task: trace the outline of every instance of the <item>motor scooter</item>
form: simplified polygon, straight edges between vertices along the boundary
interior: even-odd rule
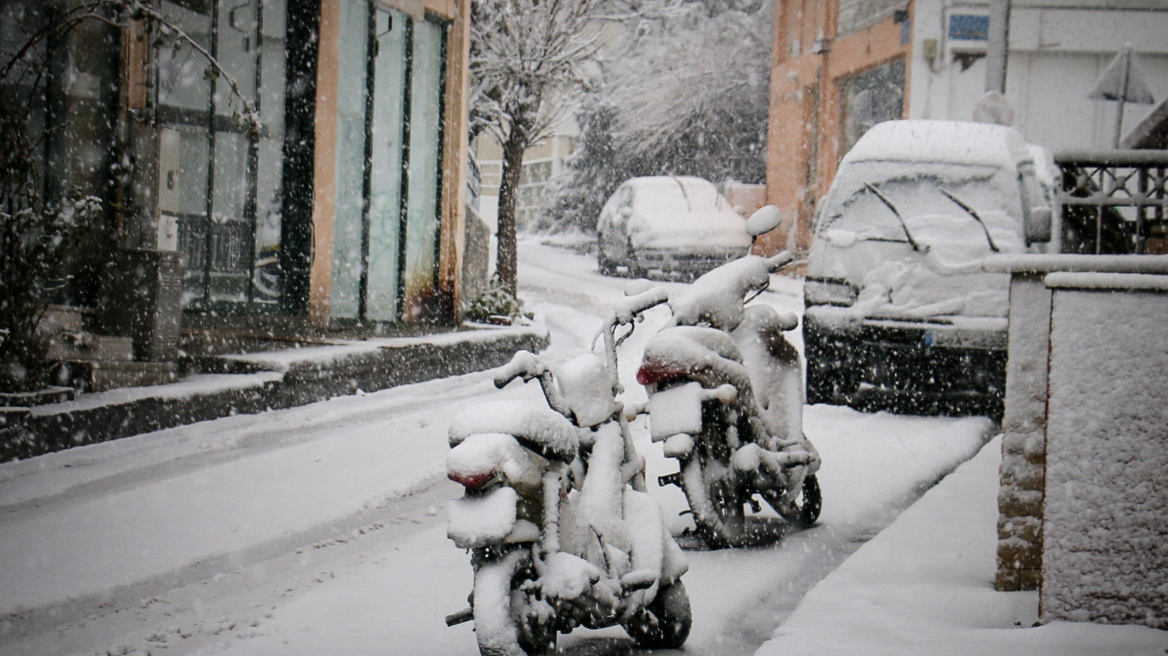
[[[619,624],[643,648],[677,648],[683,644],[692,625],[689,600],[680,577],[688,570],[687,560],[667,528],[659,504],[645,492],[644,460],[634,448],[623,404],[618,401],[617,346],[630,334],[643,310],[665,301],[660,289],[627,298],[609,314],[602,331],[603,355],[588,351],[553,370],[538,356],[523,350],[493,375],[499,389],[516,378],[539,380],[547,403],[487,403],[458,413],[449,430],[448,477],[464,486],[464,496],[451,502],[448,534],[457,546],[470,551],[475,581],[468,608],[445,618],[449,626],[473,620],[480,652],[485,656],[539,655],[555,648],[557,633],[568,633],[578,625],[596,629]],[[616,336],[621,325],[629,329]]]
[[[816,473],[822,459],[802,431],[803,379],[799,352],[782,334],[799,326],[796,315],[765,305],[746,305],[769,286],[770,276],[794,260],[786,250],[770,258],[748,255],[707,272],[687,287],[669,296],[670,320],[647,342],[637,379],[647,390],[652,440],[664,443],[664,454],[679,461],[679,472],[659,477],[660,485],[675,484],[684,490],[699,536],[713,549],[757,543],[766,524],[747,517],[745,509],[749,504],[754,514],[761,512],[760,497],[788,522],[807,527],[818,519],[822,501]],[[770,205],[753,214],[746,227],[754,238],[776,227],[782,218],[777,209]]]

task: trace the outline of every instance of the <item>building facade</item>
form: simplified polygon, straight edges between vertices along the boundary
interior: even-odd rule
[[[828,191],[838,162],[869,126],[881,121],[905,118],[972,120],[974,108],[985,92],[989,2],[950,0],[832,0],[809,2],[781,0],[776,4],[767,163],[768,201],[780,207],[792,222],[763,239],[766,250],[787,248],[804,251],[809,247],[818,200]],[[1014,115],[1013,125],[1029,140],[1052,150],[1110,148],[1117,104],[1087,98],[1102,72],[1126,42],[1132,42],[1157,103],[1168,93],[1168,7],[1153,0],[1117,3],[1100,0],[1013,0],[1010,13],[1006,96]],[[1125,104],[1124,131],[1134,128],[1153,110],[1151,105]]]
[[[227,326],[269,321],[318,330],[342,327],[457,322],[465,200],[467,81],[470,0],[159,0],[152,6],[164,19],[113,26],[91,19],[40,51],[49,81],[44,107],[34,107],[28,130],[46,135],[38,151],[51,198],[74,188],[99,197],[105,206],[104,228],[112,244],[96,268],[116,272],[123,258],[169,262],[184,327],[216,322]],[[65,0],[0,0],[0,35],[6,54],[80,3]],[[75,301],[82,305],[99,305],[119,283],[115,276],[99,290]],[[21,82],[11,76],[1,81],[11,93]]]

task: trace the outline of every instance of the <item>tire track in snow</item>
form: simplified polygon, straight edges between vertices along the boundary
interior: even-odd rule
[[[188,447],[176,456],[166,450],[169,445],[160,445],[160,460],[148,460],[144,464],[112,462],[113,470],[48,493],[39,495],[18,489],[22,476],[15,474],[0,482],[0,523],[9,523],[81,501],[131,489],[193,471],[323,439],[335,438],[342,431],[379,423],[388,423],[408,415],[422,413],[494,392],[486,373],[481,372],[432,382],[443,383],[441,394],[426,393],[430,383],[403,386],[361,396],[339,397],[297,408],[223,418],[132,437],[49,455],[56,456],[53,468],[96,467],[118,458],[118,448],[127,441],[184,441]],[[44,476],[46,467],[38,467],[25,473]]]
[[[418,533],[445,522],[445,513],[438,511],[462,490],[441,476],[420,482],[415,490],[372,508],[232,553],[205,558],[178,569],[109,590],[0,617],[0,654],[83,654],[99,645],[112,645],[110,653],[143,654],[163,646],[171,654],[198,647],[229,632],[242,633],[258,627],[282,599],[294,597],[331,578],[330,573],[354,567]]]

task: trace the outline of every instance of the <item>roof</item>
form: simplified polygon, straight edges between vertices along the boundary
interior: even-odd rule
[[[1127,149],[1168,149],[1168,99],[1166,99],[1136,126],[1121,142],[1121,147]]]
[[[1013,128],[992,124],[956,121],[926,120],[899,120],[880,123],[869,130],[845,156],[844,161],[916,161],[976,164],[1011,167],[1019,160],[1029,158],[1022,136]]]

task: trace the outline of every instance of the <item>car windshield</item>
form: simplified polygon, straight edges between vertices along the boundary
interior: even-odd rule
[[[728,209],[728,204],[712,184],[696,184],[688,180],[667,178],[657,180],[647,181],[638,187],[635,198],[636,210],[643,213],[663,213],[674,214],[690,212],[707,212]]]
[[[1018,186],[1010,180],[1006,172],[995,167],[947,164],[928,165],[879,162],[862,162],[853,166],[829,199],[825,214],[816,231],[833,243],[862,241],[917,242],[924,246],[937,246],[944,243],[979,244],[981,249],[991,250],[990,242],[1007,239],[1018,230],[1016,217],[1020,215]]]

